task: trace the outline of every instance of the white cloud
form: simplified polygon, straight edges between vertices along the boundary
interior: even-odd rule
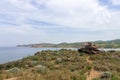
[[[113,14],[117,12],[110,11],[106,6],[104,6],[100,5],[98,1],[99,0],[63,0],[65,1],[61,0],[5,0],[8,5],[9,6],[7,7],[5,7],[6,11],[3,11],[10,15],[14,15],[16,18],[15,23],[19,23],[19,24],[23,25],[28,18],[38,20],[38,21],[40,20],[51,23],[57,24],[65,27],[80,28],[84,28],[92,30],[96,30],[113,29],[119,29],[118,25],[116,26],[113,25],[113,21],[114,23],[115,22],[114,24],[118,24],[118,21],[120,21],[120,20],[116,20],[114,19],[114,22],[113,20],[114,17],[119,17],[119,15],[115,15]],[[33,5],[32,2],[37,3],[37,4],[38,5]],[[45,6],[43,8],[43,9],[40,7],[39,6]],[[10,11],[8,7],[11,6]],[[11,13],[10,12],[11,9],[12,10]],[[7,9],[8,11],[7,13]],[[111,26],[108,26],[109,25]]]
[[[30,11],[36,8],[32,5],[30,3],[31,0],[6,0],[15,7],[19,9],[24,9],[22,10]]]
[[[3,46],[15,46],[19,44],[27,44],[34,43],[38,42],[43,41],[43,42],[47,40],[43,40],[46,39],[46,32],[45,34],[44,30],[40,30],[35,28],[28,25],[21,25],[19,26],[4,26],[0,27],[0,37],[1,41],[0,39],[0,45]]]
[[[120,5],[120,0],[111,0],[112,4],[115,5]]]
[[[120,23],[120,10],[111,10],[106,6],[104,4],[104,6],[99,3],[99,0],[1,0],[0,5],[0,35],[1,41],[0,39],[0,44],[7,44],[5,45],[12,44],[32,43],[41,42],[56,42],[56,43],[64,41],[71,41],[81,40],[100,39],[111,39],[111,35],[113,39],[114,38],[119,38],[120,36],[118,35],[119,33],[120,27],[119,29]],[[114,5],[118,5],[118,4],[120,0],[112,0]],[[32,25],[32,22],[31,23],[28,21],[32,20],[37,22],[33,22],[33,23],[37,25]],[[73,29],[69,29],[69,28],[73,28],[74,31],[75,30],[78,32],[70,31]],[[40,25],[40,21],[41,23],[46,25]],[[8,41],[9,37],[12,40]],[[52,29],[56,28],[55,29],[55,30]],[[67,33],[67,27],[68,31]],[[99,32],[98,33],[98,34],[95,33]],[[49,25],[52,24],[54,25]],[[64,31],[59,31],[62,30]]]
[[[40,18],[45,21],[60,24],[58,25],[68,26],[66,27],[81,28],[96,29],[100,26],[99,25],[103,24],[103,28],[105,27],[104,24],[109,24],[110,22],[111,14],[107,8],[103,6],[101,6],[97,0],[63,0],[65,1],[57,0],[49,0],[46,4],[47,9],[44,10],[43,13],[39,13],[38,11],[38,15],[42,15],[39,17],[35,16],[35,18]],[[45,13],[48,12],[50,13]],[[101,28],[102,30],[102,27]]]
[[[65,1],[57,0],[51,0],[46,3],[47,9],[45,9],[51,11],[50,13],[49,11],[49,14],[44,13],[44,15],[42,14],[44,17],[41,18],[44,20],[50,22],[59,24],[65,26],[75,28],[75,27],[78,28],[83,28],[95,30],[98,29],[98,30],[111,29],[119,29],[118,25],[117,26],[112,25],[114,21],[115,22],[117,25],[118,23],[116,22],[120,20],[116,19],[118,20],[113,21],[112,19],[115,17],[119,17],[118,15],[114,15],[115,12],[110,11],[106,6],[103,6],[99,4],[98,0],[63,0]],[[112,26],[107,26],[110,25]],[[46,12],[48,11],[44,11]]]
[[[0,34],[3,34],[1,35],[6,34],[10,34],[15,35],[13,34],[18,35],[22,35],[27,36],[25,35],[34,36],[44,36],[45,34],[46,33],[42,30],[35,29],[35,28],[28,25],[22,25],[18,26],[12,26],[6,27],[4,26],[0,28]]]

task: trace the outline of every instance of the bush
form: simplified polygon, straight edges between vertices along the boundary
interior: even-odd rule
[[[57,58],[56,61],[57,65],[58,64],[62,62],[62,58]]]
[[[104,72],[101,76],[100,78],[103,79],[110,79],[112,74],[110,73],[112,72]]]
[[[8,70],[5,71],[7,72],[15,73],[19,72],[19,70],[16,66],[15,68],[12,68]]]
[[[45,66],[39,65],[35,67],[37,68],[36,69],[38,73],[45,74],[49,71],[48,70]]]
[[[113,75],[112,74],[111,80],[120,80],[117,76]]]

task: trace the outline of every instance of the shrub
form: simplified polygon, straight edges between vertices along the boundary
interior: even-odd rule
[[[46,74],[48,71],[48,70],[45,66],[39,65],[37,65],[36,68],[37,72],[42,74]]]
[[[56,61],[57,65],[58,64],[62,62],[62,58],[57,58]]]
[[[117,76],[113,75],[111,78],[111,80],[120,80]]]
[[[103,79],[110,79],[112,74],[110,73],[112,72],[104,72],[101,76],[100,78]]]
[[[20,68],[19,70],[16,66],[15,68],[12,68],[8,70],[5,71],[7,72],[15,73],[19,72]]]

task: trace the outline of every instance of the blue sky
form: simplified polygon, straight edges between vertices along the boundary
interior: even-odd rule
[[[120,0],[1,0],[0,5],[0,46],[14,46],[20,44],[41,43],[45,42],[50,43],[72,42],[90,41],[101,40],[107,40],[116,39],[120,38]]]

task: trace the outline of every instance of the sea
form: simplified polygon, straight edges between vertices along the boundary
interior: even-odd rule
[[[61,48],[37,48],[23,47],[0,47],[0,64],[2,64],[13,61],[21,59],[25,57],[27,57],[35,54],[36,52],[44,50],[58,50]]]
[[[3,64],[9,62],[18,60],[23,58],[26,57],[34,55],[36,52],[44,50],[58,50],[62,48],[37,48],[23,47],[0,47],[0,64]],[[100,49],[105,51],[112,50],[120,51],[120,49]],[[68,49],[72,49],[77,50],[77,48],[65,48]]]

